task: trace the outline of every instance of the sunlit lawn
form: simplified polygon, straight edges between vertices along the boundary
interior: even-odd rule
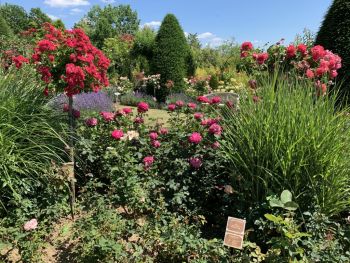
[[[170,116],[169,115],[167,112],[168,111],[157,109],[151,109],[147,112],[147,116],[145,118],[145,123],[148,124],[154,124],[158,123],[161,124],[165,124],[165,127]],[[117,104],[116,107],[116,109],[120,109],[125,107],[132,108],[133,110],[134,115],[136,115],[137,110],[136,107],[128,106]]]

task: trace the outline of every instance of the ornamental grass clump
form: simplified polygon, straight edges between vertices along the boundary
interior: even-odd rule
[[[52,162],[60,163],[64,161],[66,155],[63,149],[65,145],[63,134],[66,132],[65,127],[61,124],[63,119],[59,112],[53,111],[46,106],[47,99],[42,95],[42,91],[38,88],[38,84],[35,80],[34,72],[28,67],[15,72],[0,73],[0,183],[1,187],[0,196],[0,215],[9,208],[20,204],[24,197],[35,194],[38,189],[48,186],[49,178],[49,170],[53,166]]]
[[[290,189],[303,210],[315,204],[319,205],[324,213],[332,215],[348,210],[350,206],[350,179],[349,174],[350,168],[349,119],[344,112],[335,110],[336,101],[335,96],[316,96],[313,83],[285,80],[276,75],[274,77],[265,79],[256,95],[259,99],[248,98],[241,103],[239,112],[227,110],[223,112],[223,127],[225,131],[225,140],[222,144],[221,148],[233,171],[232,183],[243,196],[248,205],[253,205],[264,200],[270,193],[278,193],[285,189]]]

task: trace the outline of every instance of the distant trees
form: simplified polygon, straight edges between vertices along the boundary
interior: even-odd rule
[[[13,33],[11,29],[7,23],[7,22],[0,14],[0,37],[7,37],[12,36]]]
[[[30,22],[29,17],[27,13],[23,7],[6,3],[5,4],[0,6],[0,15],[4,18],[11,29],[15,34],[17,34],[29,28],[30,27],[29,22]]]
[[[28,14],[23,7],[16,5],[6,3],[0,6],[0,14],[6,22],[9,27],[14,34],[17,34],[26,30],[30,28],[40,28],[44,22],[48,22],[52,23],[52,19],[39,8],[31,8]]]
[[[79,27],[85,30],[86,33],[88,34],[92,41],[97,47],[102,48],[104,43],[104,39],[116,37],[123,34],[129,34],[134,35],[138,30],[140,22],[138,18],[137,12],[131,9],[130,5],[120,5],[116,6],[108,5],[103,8],[94,5],[84,18],[75,25],[75,27]]]

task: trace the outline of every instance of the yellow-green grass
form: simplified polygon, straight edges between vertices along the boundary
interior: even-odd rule
[[[158,109],[151,109],[147,112],[147,116],[145,118],[145,123],[148,125],[163,124],[161,125],[167,126],[167,122],[170,117],[167,111]],[[117,104],[116,107],[117,110],[126,107],[130,108],[133,110],[133,114],[136,115],[137,109],[136,107],[128,106]]]

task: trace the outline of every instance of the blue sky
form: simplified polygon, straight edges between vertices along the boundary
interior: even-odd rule
[[[273,43],[277,41],[281,38],[285,38],[287,43],[293,40],[296,34],[302,32],[305,27],[314,32],[318,29],[325,13],[332,0],[220,0],[27,0],[0,0],[2,4],[6,2],[23,6],[27,10],[33,7],[39,7],[46,13],[53,17],[61,18],[68,28],[73,26],[93,5],[99,5],[103,6],[108,3],[115,4],[130,4],[132,8],[137,11],[142,25],[146,24],[157,27],[165,14],[172,13],[177,16],[185,32],[193,33],[197,33],[204,44],[207,43],[214,45],[220,44],[223,40],[234,38],[238,43],[249,40],[258,45],[262,45],[268,42]]]

